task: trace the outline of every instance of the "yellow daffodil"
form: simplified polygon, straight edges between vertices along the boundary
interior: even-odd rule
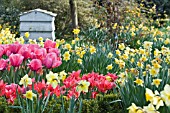
[[[122,57],[125,61],[126,60],[129,58],[127,54],[123,54]]]
[[[65,70],[64,70],[60,72],[59,75],[60,78],[63,82],[65,80],[67,73],[66,74]]]
[[[119,60],[119,68],[122,69],[125,67],[125,62],[123,60]]]
[[[154,42],[151,42],[145,41],[143,46],[145,46],[143,47],[147,49],[152,47],[153,43]]]
[[[74,39],[77,41],[81,40],[77,37]]]
[[[105,68],[108,70],[112,70],[113,67],[112,64],[109,65]]]
[[[165,46],[166,45],[170,44],[170,39],[169,38],[165,38],[167,39],[164,41]]]
[[[161,99],[160,95],[158,91],[155,91],[155,95],[153,99],[153,103],[152,101],[153,105],[157,105],[156,106],[157,111],[160,107],[160,106],[164,106],[164,104],[162,98]]]
[[[54,72],[50,71],[49,74],[46,75],[47,83],[48,84],[49,84],[54,88],[56,88],[59,82],[59,78],[57,73],[52,73]]]
[[[112,28],[115,29],[116,29],[118,24],[116,22]]]
[[[69,51],[65,52],[63,55],[64,59],[62,59],[66,61],[70,60],[70,55]]]
[[[29,32],[25,32],[24,36],[27,38],[30,36]]]
[[[72,43],[70,44],[74,45],[76,42],[76,40],[72,40]]]
[[[78,29],[73,29],[73,33],[77,35],[78,33],[79,35],[80,30]]]
[[[133,102],[131,106],[127,108],[129,111],[129,113],[137,113],[138,108],[139,109]]]
[[[71,45],[67,43],[67,44],[64,45],[65,49],[71,50],[72,46]]]
[[[108,58],[112,58],[113,56],[113,55],[110,51],[107,56]]]
[[[24,94],[25,97],[31,100],[33,100],[33,97],[36,97],[36,94],[33,93],[32,90],[26,91],[26,94]]]
[[[131,36],[134,37],[136,34],[133,32],[131,32]]]
[[[134,63],[135,59],[133,58],[131,58],[130,62],[133,63]]]
[[[146,96],[146,101],[154,102],[153,101],[153,99],[155,95],[154,94],[152,91],[153,90],[151,90],[147,88],[146,87],[145,98]]]
[[[65,40],[63,39],[61,39],[60,44],[64,44],[65,42]]]
[[[140,48],[139,50],[139,54],[145,54],[145,50]]]
[[[77,61],[77,63],[82,64],[82,59],[78,58]]]
[[[152,67],[150,70],[150,76],[151,74],[154,78],[159,72],[160,71]]]
[[[29,78],[27,74],[22,78],[21,79],[19,83],[20,85],[24,85],[24,87],[28,87],[27,86],[32,84],[32,82],[31,78]]]
[[[147,74],[146,70],[145,72],[144,70],[142,74],[144,75],[142,76],[144,76],[148,75]]]
[[[143,86],[144,81],[140,79],[136,79],[134,82],[138,85]]]
[[[90,46],[90,52],[91,54],[96,53],[96,48],[94,46]]]
[[[85,80],[81,80],[78,84],[78,87],[77,85],[76,89],[78,92],[84,91],[82,92],[88,92],[88,89],[90,85],[90,82],[88,82]]]
[[[160,64],[156,63],[154,63],[153,66],[155,69],[160,69],[162,66]]]
[[[148,106],[144,106],[144,111],[147,113],[158,113],[160,112],[156,111],[155,106],[154,108],[153,104],[150,103]]]
[[[118,48],[121,50],[124,50],[125,48],[125,47],[124,43],[120,43],[122,44],[119,44]]]
[[[43,38],[41,37],[38,38],[39,41],[43,41]]]
[[[161,91],[161,96],[163,100],[167,106],[170,106],[170,85],[168,84],[166,84],[163,91]]]
[[[118,50],[116,50],[116,53],[119,57],[121,54],[122,53]]]
[[[137,61],[137,66],[141,68],[145,67],[144,66],[143,63],[139,61],[138,63]]]
[[[140,40],[138,40],[137,43],[139,46],[141,44]]]
[[[146,62],[148,59],[147,60],[146,56],[142,55],[142,57],[140,59],[141,62]]]
[[[160,84],[162,80],[160,79],[153,79],[152,85],[155,85],[158,89],[158,87]]]

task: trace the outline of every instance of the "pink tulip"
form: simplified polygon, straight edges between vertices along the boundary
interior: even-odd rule
[[[8,46],[7,50],[8,56],[12,54],[13,52],[13,54],[17,54],[20,49],[22,46],[22,45],[18,43],[16,43],[7,45]]]
[[[48,49],[51,48],[55,48],[56,44],[56,42],[54,42],[51,40],[46,40],[44,44],[44,48]]]
[[[48,69],[57,67],[61,65],[62,64],[61,60],[58,59],[55,53],[51,52],[53,53],[48,53],[46,57],[43,61],[43,63]]]
[[[57,54],[56,55],[59,57],[60,53],[59,49],[55,48],[51,48],[48,50],[48,54],[49,53],[53,52]]]
[[[7,66],[8,60],[0,59],[0,70],[3,70],[7,68]]]
[[[24,59],[27,59],[31,57],[31,49],[30,49],[27,47],[23,45],[20,49],[18,53],[22,55],[23,57],[24,55]]]
[[[39,49],[41,47],[39,45],[35,44],[27,44],[27,46],[30,50],[31,48],[31,52],[34,52],[35,49]]]
[[[2,57],[4,53],[4,49],[3,46],[0,46],[0,59]]]
[[[9,57],[10,62],[12,66],[17,67],[19,67],[23,61],[24,57],[22,55],[18,54],[11,54]]]
[[[31,59],[40,59],[42,61],[45,57],[47,53],[46,49],[44,48],[37,48],[34,50],[35,51],[31,53]]]
[[[29,68],[33,71],[37,71],[42,68],[42,64],[41,60],[37,59],[33,59],[30,63],[29,65],[28,63]]]

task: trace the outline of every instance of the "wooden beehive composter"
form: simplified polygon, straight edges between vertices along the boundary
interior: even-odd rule
[[[30,34],[29,39],[36,39],[36,41],[39,37],[43,37],[45,39],[47,38],[53,40],[55,39],[55,25],[54,23],[55,17],[57,14],[44,10],[40,9],[33,9],[35,10],[31,10],[27,12],[23,12],[25,13],[20,14],[20,32],[21,36],[24,36],[25,32],[29,32]],[[27,38],[26,40],[28,40]]]

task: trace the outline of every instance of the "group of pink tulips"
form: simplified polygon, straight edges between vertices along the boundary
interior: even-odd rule
[[[43,48],[36,44],[20,44],[16,42],[17,43],[12,44],[0,45],[0,70],[10,69],[10,66],[16,67],[20,67],[23,62],[29,63],[26,65],[33,71],[38,71],[42,69],[44,67],[49,68],[47,69],[55,68],[61,65],[62,63],[60,55],[60,51],[56,48],[55,47],[56,43],[50,40],[46,40],[45,45],[44,43],[44,48]],[[3,56],[6,56],[6,59],[3,59]]]

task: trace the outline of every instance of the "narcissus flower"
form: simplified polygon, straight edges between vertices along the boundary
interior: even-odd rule
[[[77,35],[78,33],[79,35],[80,30],[78,29],[73,29],[73,31],[72,32]]]
[[[127,108],[129,111],[129,113],[137,113],[138,108],[139,109],[133,102],[131,106]]]
[[[41,37],[38,38],[39,41],[43,41],[43,38]]]
[[[125,48],[125,47],[124,43],[120,43],[122,44],[118,44],[120,45],[118,46],[120,50],[124,50]]]
[[[147,88],[146,87],[145,98],[146,96],[146,101],[154,102],[153,101],[153,99],[155,95],[154,94],[152,91],[153,90],[151,90]]]
[[[153,79],[152,85],[155,85],[158,89],[158,87],[160,84],[162,80],[160,79]]]
[[[70,55],[69,51],[66,51],[63,55],[64,59],[62,59],[66,61],[70,60]]]
[[[66,74],[65,70],[64,70],[59,73],[59,77],[63,82],[66,78],[67,72]]]
[[[163,91],[161,91],[161,97],[162,97],[164,101],[167,106],[170,106],[170,85],[166,84]]]
[[[107,70],[111,70],[113,68],[112,64],[108,65],[106,68]]]
[[[24,94],[25,97],[31,100],[33,100],[33,97],[36,97],[36,94],[33,93],[32,90],[30,90],[25,93],[27,94]]]
[[[113,56],[113,55],[110,51],[107,56],[108,58],[112,58]]]
[[[147,113],[161,113],[157,111],[156,110],[152,103],[151,102],[148,106],[144,106],[144,111]]]
[[[52,73],[54,72],[50,71],[49,74],[46,75],[47,83],[48,84],[49,84],[54,88],[56,88],[59,82],[59,78],[57,73]]]
[[[96,48],[94,46],[90,46],[90,52],[91,54],[96,53]]]
[[[85,80],[81,80],[78,84],[78,86],[76,88],[78,92],[84,91],[82,92],[88,92],[88,87],[90,86],[90,82],[88,82]]]
[[[25,32],[24,36],[27,38],[30,36],[29,32]]]
[[[20,85],[24,85],[24,87],[28,87],[27,86],[32,84],[32,82],[31,78],[29,78],[27,74],[22,78],[21,79],[19,83]]]
[[[154,42],[151,42],[145,41],[143,46],[144,46],[145,49],[148,49],[152,47],[153,43]]]
[[[139,79],[136,79],[134,82],[138,85],[143,86],[143,82],[144,84],[143,80]]]
[[[82,64],[82,59],[78,58],[77,61],[77,63]]]
[[[150,70],[150,74],[154,77],[158,74],[159,70],[154,69],[156,68],[151,68]]]

